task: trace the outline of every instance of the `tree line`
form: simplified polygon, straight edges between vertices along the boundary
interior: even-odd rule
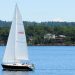
[[[26,35],[27,43],[29,45],[75,45],[75,22],[39,22],[41,23],[33,22],[29,22],[25,21],[23,22],[24,24],[25,31]],[[0,22],[0,45],[6,45],[9,33],[11,25],[11,22],[1,21]],[[44,35],[46,35],[47,34],[56,34],[54,35],[58,37],[60,35],[65,35],[66,37],[62,39],[57,38],[55,39],[44,39]]]

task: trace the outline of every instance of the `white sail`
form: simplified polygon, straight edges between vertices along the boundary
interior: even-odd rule
[[[5,63],[12,63],[13,61],[13,63],[19,60],[19,61],[22,60],[28,60],[28,56],[27,47],[26,38],[24,28],[21,15],[17,6],[16,4],[14,19],[13,17],[13,19],[10,31],[7,44],[4,56],[3,61]]]
[[[16,5],[16,35],[15,48],[15,55],[16,59],[27,60],[28,60],[28,55],[27,48],[26,37],[24,29],[24,24],[23,26],[22,18],[19,11],[18,7]]]

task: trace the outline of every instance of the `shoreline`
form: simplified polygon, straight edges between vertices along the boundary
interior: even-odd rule
[[[66,45],[59,44],[61,45],[58,44],[56,45],[26,45],[29,46],[75,46],[75,44],[69,44],[71,45],[65,44]],[[0,45],[1,46],[7,46],[5,45]]]

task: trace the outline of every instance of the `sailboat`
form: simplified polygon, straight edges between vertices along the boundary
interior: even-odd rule
[[[29,62],[28,52],[26,38],[25,32],[23,24],[21,15],[18,8],[17,4],[16,4],[14,16],[13,18],[11,27],[8,39],[6,49],[4,55],[2,64],[3,70],[21,70],[32,71],[34,69],[34,65],[30,63]]]

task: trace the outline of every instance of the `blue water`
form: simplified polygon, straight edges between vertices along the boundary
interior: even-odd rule
[[[30,61],[35,64],[35,70],[30,72],[22,71],[2,71],[2,67],[0,66],[0,75],[75,75],[75,46],[29,46],[28,48]],[[3,55],[5,48],[4,46],[0,46],[0,64],[1,64],[3,56]]]

